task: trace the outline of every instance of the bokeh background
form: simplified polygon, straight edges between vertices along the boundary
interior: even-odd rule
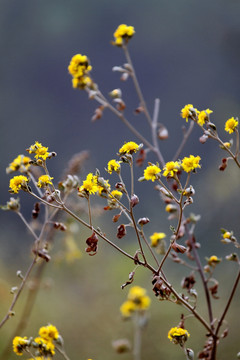
[[[112,113],[105,111],[103,118],[93,124],[91,119],[97,104],[88,98],[86,93],[72,89],[70,76],[67,69],[71,57],[77,53],[87,54],[93,67],[92,76],[105,95],[114,88],[121,87],[127,107],[126,112],[128,119],[150,138],[149,130],[143,116],[134,116],[134,111],[139,104],[131,82],[121,83],[118,74],[112,72],[112,67],[126,62],[121,49],[111,46],[113,32],[119,24],[124,23],[135,26],[136,33],[130,44],[130,51],[142,89],[151,113],[156,96],[161,99],[160,120],[169,130],[169,140],[160,145],[166,161],[170,160],[181,141],[184,122],[179,115],[181,108],[190,102],[199,109],[209,108],[213,110],[211,119],[216,125],[222,138],[227,140],[231,137],[224,132],[224,124],[227,119],[240,113],[239,61],[240,57],[240,4],[238,0],[173,0],[103,1],[89,0],[41,0],[0,0],[0,44],[1,48],[0,85],[1,133],[0,150],[0,203],[4,204],[9,198],[8,189],[9,177],[5,172],[6,167],[20,153],[37,140],[59,155],[50,162],[49,169],[57,182],[72,155],[86,149],[91,154],[83,170],[82,177],[97,167],[103,173],[107,163],[116,153],[124,141],[137,140]],[[85,239],[90,234],[82,228],[74,237],[83,254],[81,258],[72,264],[56,262],[57,254],[63,247],[62,237],[56,238],[52,252],[53,261],[44,270],[42,283],[32,315],[23,335],[35,335],[40,326],[52,322],[58,327],[64,338],[67,352],[72,359],[116,359],[120,356],[115,354],[110,342],[120,337],[132,337],[132,324],[122,322],[118,308],[125,299],[127,292],[120,289],[132,268],[132,264],[102,244],[97,256],[92,258],[84,253]],[[239,236],[239,173],[234,164],[230,163],[226,171],[219,173],[218,167],[224,155],[216,143],[209,141],[203,145],[197,140],[201,135],[200,129],[195,128],[181,156],[199,154],[202,159],[202,169],[191,179],[196,191],[191,211],[202,216],[196,230],[197,239],[201,244],[201,256],[217,255],[223,257],[234,250],[224,246],[219,242],[221,226],[231,230]],[[8,290],[19,282],[15,274],[18,269],[25,271],[30,261],[32,239],[19,219],[15,214],[1,211],[0,215],[1,229],[0,287],[1,301],[1,317],[5,315],[12,298]],[[169,304],[157,302],[151,292],[151,275],[142,269],[137,272],[135,283],[147,288],[152,298],[150,319],[143,342],[143,357],[167,359],[170,353],[176,359],[184,358],[179,349],[168,342],[166,335],[169,328],[178,324],[181,309]],[[156,196],[150,183],[137,184],[136,190],[141,200],[136,214],[150,217],[152,226],[145,232],[163,231],[170,235],[169,224],[163,205]],[[219,359],[234,358],[239,350],[239,333],[236,313],[239,309],[239,291],[227,319],[233,323],[229,336],[223,342]],[[219,291],[220,299],[214,301],[217,316],[233,282],[235,266],[224,261],[220,265],[216,275],[221,282]],[[4,349],[16,326],[27,292],[26,290],[16,309],[16,316],[7,323],[1,332],[0,350]],[[188,344],[197,352],[203,344],[205,331],[191,318],[188,324],[189,331],[193,330]],[[20,194],[23,214],[30,220],[33,203],[26,194]],[[115,236],[114,226],[101,215],[95,222],[111,236]],[[173,283],[180,289],[179,281],[175,275],[180,270],[169,261],[166,265]],[[134,254],[134,239],[123,239],[124,247]],[[136,168],[136,177],[141,176],[143,169]],[[121,355],[122,359],[131,359],[131,354]],[[203,291],[200,285],[198,292],[201,300]]]

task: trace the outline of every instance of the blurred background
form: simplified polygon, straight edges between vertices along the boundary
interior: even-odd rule
[[[133,114],[139,103],[130,79],[124,83],[120,81],[118,73],[112,72],[112,67],[126,62],[121,49],[112,46],[113,33],[119,24],[124,23],[134,26],[136,33],[128,46],[149,109],[152,114],[155,97],[161,100],[159,121],[169,129],[169,139],[160,145],[166,161],[170,161],[182,139],[182,127],[186,125],[179,112],[185,104],[191,103],[200,110],[208,108],[214,111],[210,120],[216,124],[220,137],[227,142],[231,137],[224,130],[224,124],[227,119],[240,113],[239,61],[240,57],[240,4],[238,0],[189,1],[185,0],[127,0],[117,1],[75,0],[30,0],[0,0],[0,44],[1,48],[0,85],[1,130],[0,153],[0,204],[5,204],[9,199],[8,187],[10,178],[5,169],[12,160],[37,140],[52,151],[56,151],[58,156],[49,162],[49,170],[57,183],[71,156],[83,150],[88,150],[90,155],[82,170],[82,179],[97,167],[104,174],[104,168],[109,160],[113,158],[124,141],[137,140],[111,112],[105,110],[103,118],[95,122],[90,122],[98,103],[88,99],[86,92],[72,89],[71,78],[67,70],[71,57],[77,53],[86,54],[90,59],[93,69],[91,75],[106,96],[113,88],[121,88],[127,107],[125,113],[128,119],[150,140],[151,135],[143,116]],[[63,250],[63,237],[56,237],[51,255],[56,261],[50,262],[44,270],[41,287],[31,317],[23,335],[36,335],[39,327],[50,322],[55,324],[64,337],[67,352],[72,359],[114,359],[119,357],[111,347],[111,341],[123,336],[132,339],[131,323],[122,322],[119,307],[126,297],[127,291],[121,291],[120,287],[133,269],[131,262],[124,259],[114,251],[102,244],[97,255],[93,258],[84,253],[86,238],[90,233],[80,228],[74,238],[82,254],[81,258],[70,264],[57,261],[57,254]],[[196,191],[194,202],[189,211],[203,215],[196,229],[197,240],[201,243],[201,258],[214,254],[221,257],[235,250],[220,244],[220,228],[227,228],[239,237],[239,170],[231,161],[225,172],[219,172],[218,167],[225,155],[216,142],[208,141],[203,145],[197,140],[202,135],[196,126],[181,156],[200,155],[202,167],[191,182]],[[0,287],[1,303],[1,318],[5,315],[12,298],[8,290],[19,283],[15,272],[20,269],[25,272],[30,262],[32,239],[20,219],[13,213],[0,211],[1,230]],[[136,274],[135,284],[146,287],[152,299],[149,323],[143,343],[143,357],[167,359],[170,353],[176,359],[182,359],[183,355],[177,347],[167,342],[166,335],[170,328],[177,325],[182,310],[170,304],[158,303],[151,291],[151,274],[141,269]],[[142,183],[135,186],[141,201],[136,211],[139,216],[149,216],[152,225],[146,232],[147,237],[155,231],[163,231],[170,235],[169,224],[163,205],[155,195],[152,184]],[[223,342],[221,349],[221,358],[235,358],[238,348],[239,336],[235,307],[229,312],[228,321],[233,323],[229,336]],[[218,278],[223,282],[219,289],[220,299],[214,301],[217,317],[233,281],[226,276],[235,273],[235,266],[224,261],[219,265]],[[7,323],[1,331],[0,350],[4,349],[16,326],[27,295],[27,289],[16,307],[16,316]],[[190,333],[194,329],[188,345],[197,352],[203,346],[205,331],[191,318],[187,325]],[[100,215],[95,222],[110,236],[115,236],[116,229],[107,216]],[[33,203],[26,193],[19,195],[22,201],[22,213],[30,220]],[[172,280],[180,292],[180,285],[175,276],[179,269],[169,261],[166,266]],[[136,246],[132,238],[122,239],[124,246],[129,252],[134,253]],[[136,168],[136,179],[143,174],[143,168]],[[130,354],[120,355],[124,359],[131,359]],[[155,161],[154,157],[149,156],[148,160]],[[203,289],[199,286],[199,298]],[[189,273],[184,268],[182,274]]]

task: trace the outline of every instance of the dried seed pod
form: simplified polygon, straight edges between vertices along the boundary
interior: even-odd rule
[[[124,224],[122,224],[118,226],[117,231],[117,238],[121,239],[123,237],[126,235],[126,228]]]

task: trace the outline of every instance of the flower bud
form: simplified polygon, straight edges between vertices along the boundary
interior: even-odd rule
[[[169,136],[167,128],[164,126],[162,124],[158,130],[158,134],[157,134],[159,139],[161,140],[165,140],[168,139]]]
[[[138,224],[143,226],[144,225],[150,222],[149,218],[145,217],[142,217],[144,218],[141,218],[138,220]]]
[[[139,200],[138,196],[134,194],[134,196],[133,194],[130,201],[131,207],[132,207],[136,206],[139,202]]]
[[[122,98],[122,93],[121,89],[117,88],[117,89],[112,90],[109,94],[110,97],[115,99],[116,98]]]

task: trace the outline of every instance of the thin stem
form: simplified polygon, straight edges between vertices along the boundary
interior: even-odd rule
[[[142,107],[150,126],[151,126],[152,120],[145,102],[142,91],[137,78],[133,65],[128,49],[126,44],[123,44],[122,48],[123,48],[127,61],[130,66],[131,69],[130,74],[133,80],[134,85],[138,96],[140,101],[140,104]]]
[[[21,212],[18,211],[17,213],[18,215],[21,219],[27,228],[31,233],[35,239],[36,240],[38,240],[38,236],[37,235],[29,224],[24,217]]]
[[[29,195],[30,194],[46,205],[54,208],[61,209],[61,206],[55,205],[46,201],[38,196],[34,193],[29,191]]]
[[[177,161],[175,160],[179,159],[181,153],[191,133],[193,129],[194,125],[194,121],[191,121],[188,129],[187,132],[184,133],[182,141],[173,158],[173,161]]]
[[[19,288],[14,297],[12,303],[9,308],[8,312],[2,320],[0,324],[0,328],[4,325],[7,320],[12,316],[14,307],[22,291],[27,280],[28,279],[33,268],[36,263],[37,259],[37,256],[35,256],[26,273]]]
[[[89,195],[87,199],[88,201],[88,207],[89,219],[89,223],[92,228],[92,223],[91,208],[90,201],[90,197]]]
[[[157,273],[160,274],[162,268],[164,263],[165,263],[166,260],[172,248],[171,246],[171,242],[170,244],[167,251],[166,252],[158,268]]]
[[[140,320],[139,315],[136,311],[135,317],[136,316],[134,323],[134,345],[133,352],[134,360],[141,360],[141,353],[142,335],[142,328],[139,322]]]
[[[160,99],[156,98],[158,99],[155,99],[154,107],[152,124],[151,126],[152,130],[152,134],[153,144],[157,152],[157,155],[160,162],[163,167],[165,166],[165,162],[163,157],[160,151],[158,143],[157,134],[158,120],[160,105]]]
[[[149,250],[157,265],[159,268],[159,262],[154,252],[148,242],[145,237],[145,235],[142,229],[138,231],[140,232],[140,234],[142,237],[145,243]]]
[[[55,345],[56,350],[62,355],[65,360],[70,360],[70,359],[67,355],[65,351],[59,347]]]
[[[240,163],[237,158],[237,153],[235,156],[232,152],[228,147],[226,147],[222,140],[219,138],[217,134],[212,134],[212,133],[207,136],[213,139],[214,139],[219,142],[224,149],[228,152],[230,156],[235,162],[240,169]]]
[[[144,266],[148,263],[147,262],[144,252],[141,241],[138,228],[137,227],[135,219],[133,213],[132,207],[131,206],[130,211],[131,217],[135,231],[137,236],[138,242],[140,249],[144,262],[145,265]]]

